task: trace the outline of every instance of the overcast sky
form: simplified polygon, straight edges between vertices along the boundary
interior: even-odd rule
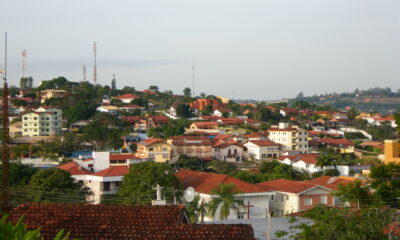
[[[400,1],[396,0],[191,0],[118,0],[114,1],[98,0],[33,0],[2,0],[0,15],[0,37],[7,30],[9,45],[9,63],[8,76],[10,84],[17,84],[22,74],[22,50],[27,50],[27,75],[34,78],[35,83],[62,75],[72,81],[82,81],[83,64],[87,66],[87,79],[93,80],[93,41],[98,43],[98,83],[110,85],[112,74],[116,75],[118,87],[133,86],[138,90],[146,89],[150,85],[157,85],[162,90],[170,89],[180,94],[185,87],[192,87],[192,65],[195,64],[195,91],[243,99],[249,98],[266,100],[293,97],[300,91],[307,95],[331,92],[351,91],[357,88],[364,89],[372,87],[390,87],[396,91],[400,86]],[[4,65],[2,46],[0,52],[0,66]],[[5,44],[2,36],[0,43]]]

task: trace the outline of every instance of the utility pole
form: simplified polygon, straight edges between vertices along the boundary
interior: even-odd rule
[[[0,214],[5,214],[9,212],[11,207],[10,204],[10,188],[9,190],[10,184],[9,185],[10,177],[10,165],[9,160],[10,162],[9,141],[10,143],[9,134],[9,128],[8,95],[7,72],[7,31],[5,34],[5,59],[4,70],[0,70],[0,73],[4,73],[3,80],[3,100],[2,104],[3,112],[3,142],[2,165],[2,189],[0,209]]]

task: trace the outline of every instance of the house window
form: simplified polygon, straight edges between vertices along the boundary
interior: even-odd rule
[[[327,204],[328,202],[327,196],[320,196],[320,203],[323,204]]]
[[[24,117],[24,120],[28,120],[28,117]]]
[[[149,148],[149,151],[153,151],[154,149],[153,148]]]
[[[274,200],[274,195],[271,195],[271,200]]]
[[[110,191],[110,182],[104,182],[103,185],[103,191]]]
[[[281,200],[283,203],[284,199],[284,195],[281,195]]]
[[[37,120],[39,118],[35,117],[34,116],[34,120]]]
[[[312,205],[312,198],[304,198],[304,205],[309,205],[307,206]]]
[[[167,148],[162,148],[162,151],[167,151]]]

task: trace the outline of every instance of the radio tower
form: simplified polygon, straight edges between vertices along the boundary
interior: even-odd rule
[[[83,65],[82,71],[83,75],[83,81],[86,81],[86,65]]]
[[[26,50],[23,50],[22,53],[22,61],[23,59],[22,66],[22,77],[25,77],[26,65],[26,60],[27,54]]]
[[[9,132],[9,128],[8,95],[7,72],[7,33],[5,33],[5,57],[4,70],[0,69],[0,74],[4,73],[3,80],[3,97],[2,101],[3,117],[3,129],[2,166],[2,172],[1,195],[0,208],[0,213],[3,215],[9,212],[11,207],[10,204],[10,162],[9,141],[10,143]]]
[[[94,57],[94,61],[93,76],[93,82],[95,86],[97,83],[97,63],[96,58],[97,46],[95,41],[93,47]]]

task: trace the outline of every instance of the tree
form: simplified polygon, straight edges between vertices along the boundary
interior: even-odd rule
[[[123,176],[122,184],[118,192],[119,197],[123,198],[124,203],[129,203],[146,204],[150,203],[153,198],[154,200],[155,192],[153,189],[157,184],[164,188],[163,193],[169,198],[173,198],[174,190],[183,189],[179,181],[175,175],[171,167],[166,163],[160,163],[149,161],[141,163],[132,165],[129,169],[129,173]]]
[[[355,203],[366,204],[370,204],[372,199],[372,198],[369,193],[369,189],[365,187],[361,186],[361,182],[357,181],[342,185],[341,183],[338,187],[338,190],[334,192],[334,196],[337,196],[342,202]]]
[[[153,92],[158,92],[159,91],[159,87],[154,85],[150,85],[152,86],[149,86],[149,90]]]
[[[33,78],[31,77],[22,77],[20,80],[20,87],[21,89],[28,88],[32,88],[33,86]]]
[[[121,147],[123,142],[121,138],[123,134],[122,130],[115,128],[109,128],[106,124],[99,120],[93,121],[83,128],[83,132],[82,136],[83,140],[90,142],[96,145],[99,149],[103,149],[107,147],[110,147],[114,149],[117,149]]]
[[[112,80],[111,83],[111,90],[116,90],[116,82],[115,75],[114,75]]]
[[[175,167],[179,169],[187,169],[195,171],[203,171],[205,168],[203,161],[201,159],[193,157],[190,157],[184,154],[183,154],[181,155],[180,155],[178,160],[174,163]]]
[[[32,177],[38,170],[37,168],[34,168],[30,165],[22,164],[21,162],[17,161],[12,161],[10,164],[10,184],[13,185],[28,185]],[[0,171],[0,176],[2,175]]]
[[[298,99],[304,98],[304,95],[302,91],[298,93],[296,97]]]
[[[323,168],[326,166],[330,166],[334,165],[335,160],[335,156],[332,154],[331,154],[327,153],[329,154],[324,154],[320,155],[317,159],[317,163],[316,166]]]
[[[40,233],[40,229],[28,229],[26,225],[23,224],[22,218],[18,220],[16,224],[13,224],[7,220],[8,216],[7,215],[3,215],[0,220],[0,239],[5,240],[41,240],[43,239]],[[69,234],[65,235],[63,230],[60,230],[55,236],[52,240],[68,240],[69,238]]]
[[[30,193],[36,202],[86,202],[86,196],[90,194],[87,188],[83,188],[81,183],[75,182],[74,181],[69,173],[63,170],[56,168],[49,169],[42,169],[35,173],[32,177],[30,183]]]
[[[75,104],[71,105],[66,109],[65,113],[65,117],[68,123],[70,123],[74,122],[78,120],[86,120],[91,118],[96,112],[96,105],[93,103],[89,103],[83,99],[79,99]]]
[[[14,105],[16,107],[26,106],[27,104],[27,102],[23,100],[19,99],[15,99],[11,100],[12,105]]]
[[[214,160],[207,164],[207,168],[210,169],[211,169],[218,173],[223,174],[230,174],[234,172],[237,168],[235,164],[229,162]]]
[[[193,91],[189,88],[187,87],[183,89],[184,96],[186,97],[190,97],[191,95],[191,91]]]
[[[148,101],[146,99],[140,98],[139,98],[132,100],[131,103],[132,104],[138,105],[146,108],[148,107]]]
[[[399,206],[398,202],[398,196],[400,196],[400,164],[392,163],[387,164],[383,164],[377,165],[371,168],[371,178],[374,178],[370,186],[375,190],[374,194],[378,195],[386,204],[397,207]]]
[[[206,93],[202,92],[200,93],[200,97],[205,98],[207,96]]]
[[[226,185],[224,184],[220,184],[217,188],[212,190],[211,192],[213,195],[217,195],[217,197],[213,198],[208,204],[207,210],[209,215],[215,217],[216,214],[219,209],[219,220],[223,220],[227,219],[230,214],[231,210],[237,210],[240,205],[242,205],[241,201],[235,199],[235,194],[239,193],[235,188],[237,187],[232,183]]]
[[[189,106],[186,104],[179,104],[178,106],[177,104],[177,108],[176,110],[177,116],[184,118],[192,117],[191,116],[191,114]]]
[[[359,114],[358,110],[354,107],[352,107],[348,110],[347,114],[348,118],[353,120],[353,119],[357,118],[355,117],[359,115]]]
[[[308,211],[303,216],[310,219],[312,223],[301,222],[298,224],[291,227],[302,231],[292,236],[292,239],[297,240],[307,240],[311,239],[316,240],[337,240],[370,239],[377,240],[388,239],[388,236],[383,233],[383,229],[389,224],[396,220],[396,218],[393,210],[389,208],[365,208],[358,211],[350,208],[332,208],[322,205],[320,205]]]

